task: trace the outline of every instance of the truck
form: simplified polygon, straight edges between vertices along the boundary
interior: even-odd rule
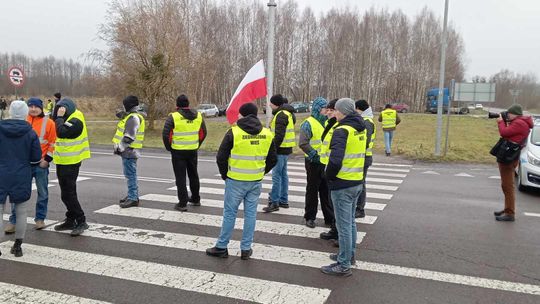
[[[426,98],[426,111],[433,114],[437,113],[438,100],[439,94],[439,88],[432,88],[427,91]],[[448,108],[450,97],[448,88],[443,88],[443,112],[446,113],[448,112]],[[464,114],[469,114],[469,109],[465,106],[461,106],[458,102],[457,106],[451,107],[450,108],[451,113]]]

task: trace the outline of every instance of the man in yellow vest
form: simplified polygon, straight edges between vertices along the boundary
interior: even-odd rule
[[[351,265],[355,263],[355,250],[357,238],[356,224],[354,215],[357,201],[363,186],[363,168],[365,159],[366,143],[366,135],[364,122],[360,115],[355,112],[355,102],[349,98],[343,98],[338,100],[335,107],[338,123],[333,132],[330,144],[330,150],[328,164],[326,168],[326,173],[334,209],[339,239],[339,254],[330,254],[330,259],[337,262],[326,266],[321,267],[321,271],[326,274],[338,276],[348,276],[352,274]]]
[[[358,199],[355,214],[355,218],[365,218],[366,190],[366,180],[368,169],[373,163],[373,151],[374,141],[376,137],[376,130],[373,119],[373,114],[372,109],[369,105],[366,100],[361,99],[355,102],[356,110],[361,116],[364,120],[365,125],[366,129],[366,155],[365,159],[363,177],[364,175],[364,185],[361,193]]]
[[[114,153],[121,156],[123,167],[123,172],[127,182],[128,191],[126,197],[120,200],[119,204],[121,208],[127,208],[139,205],[139,201],[137,179],[137,161],[140,156],[140,150],[143,146],[145,131],[145,119],[146,113],[139,111],[139,102],[138,97],[130,95],[123,100],[123,105],[124,111],[116,114],[120,120],[117,125],[116,132],[112,140],[114,144]]]
[[[327,119],[326,112],[327,100],[321,97],[317,97],[313,102],[311,114],[300,126],[299,139],[299,146],[305,154],[305,165],[307,177],[307,181],[305,199],[305,211],[304,218],[306,226],[311,228],[315,228],[315,221],[317,213],[319,196],[321,203],[321,209],[323,213],[325,224],[329,226],[333,224],[333,218],[332,204],[330,204],[328,187],[326,179],[324,175],[325,165],[321,162],[322,142],[322,135],[324,132],[324,126]]]
[[[200,183],[197,169],[198,157],[198,149],[206,137],[206,127],[202,115],[196,111],[189,108],[189,100],[187,96],[182,94],[176,98],[177,111],[170,114],[165,122],[162,134],[163,142],[166,149],[171,152],[172,162],[176,182],[177,192],[179,202],[175,205],[175,209],[182,212],[187,211],[187,203],[189,202],[194,206],[200,206]],[[186,172],[189,178],[189,184],[191,193],[191,197],[188,196],[186,184]]]
[[[382,127],[384,135],[385,148],[386,156],[391,156],[391,149],[393,138],[393,133],[396,129],[396,127],[401,121],[398,115],[396,110],[393,109],[391,104],[386,104],[384,110],[380,114],[377,121],[382,122]]]
[[[56,105],[61,99],[61,94],[62,93],[58,92],[53,95],[54,99],[54,101],[52,101],[49,99],[45,109],[44,108],[45,115],[52,115]]]
[[[228,244],[235,226],[236,217],[239,206],[243,201],[244,207],[244,218],[243,233],[240,247],[242,260],[248,260],[253,252],[251,248],[255,227],[258,202],[261,192],[261,181],[266,173],[270,171],[276,163],[276,152],[272,132],[263,127],[257,116],[258,110],[256,105],[252,103],[246,103],[239,108],[239,120],[225,135],[219,149],[216,159],[221,176],[225,181],[225,187],[223,220],[221,232],[215,246],[206,250],[207,255],[218,257],[228,257]]]
[[[75,103],[70,99],[65,98],[56,104],[52,117],[55,121],[57,138],[53,155],[53,159],[56,165],[56,172],[61,192],[61,198],[67,209],[65,221],[61,224],[54,227],[55,231],[72,230],[71,235],[77,236],[83,233],[88,227],[85,216],[77,196],[76,183],[82,161],[91,157],[90,152],[87,129],[83,113],[77,109]]]
[[[274,135],[274,140],[277,151],[277,163],[272,172],[272,188],[269,194],[269,199],[268,206],[264,208],[264,212],[273,212],[278,211],[280,207],[285,208],[289,208],[288,195],[288,177],[287,166],[288,158],[296,144],[294,125],[296,121],[294,113],[294,108],[288,104],[288,100],[280,94],[270,97],[270,105],[273,110],[273,119],[271,123],[271,130]]]

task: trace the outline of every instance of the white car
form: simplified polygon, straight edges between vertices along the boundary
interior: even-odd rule
[[[218,117],[219,115],[219,111],[218,107],[214,104],[200,104],[197,109],[197,111],[201,113],[204,117]]]
[[[481,109],[479,110],[483,109],[483,105],[481,104],[475,104],[475,109]]]
[[[521,151],[519,164],[517,170],[517,183],[519,191],[524,191],[528,188],[540,188],[540,120],[536,120],[535,125],[528,137],[526,145]]]

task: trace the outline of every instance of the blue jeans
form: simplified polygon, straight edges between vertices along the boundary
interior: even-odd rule
[[[123,173],[127,180],[128,193],[127,197],[129,201],[130,200],[137,201],[139,197],[138,193],[137,176],[137,158],[126,158],[122,157],[123,167]]]
[[[357,237],[357,229],[355,219],[355,213],[356,203],[364,185],[359,185],[343,189],[331,191],[331,198],[333,203],[337,228],[339,237],[339,251],[337,261],[344,268],[351,268],[351,258],[355,253]]]
[[[242,251],[251,249],[255,228],[258,202],[261,192],[261,181],[255,181],[251,182],[245,181],[239,181],[227,178],[225,182],[224,208],[223,215],[223,221],[221,231],[216,244],[217,248],[226,249],[234,229],[238,210],[240,203],[244,202],[244,221],[242,238],[240,246]]]
[[[280,203],[284,204],[288,204],[288,176],[287,169],[288,155],[283,155],[277,154],[277,162],[275,166],[272,171],[272,188],[269,194],[269,198],[270,202],[276,205]]]
[[[45,220],[47,214],[48,200],[48,182],[49,168],[42,168],[37,165],[32,167],[32,176],[35,180],[38,196],[36,204],[35,218],[33,219],[36,221],[41,220]],[[10,223],[15,224],[16,222],[16,213],[15,208],[13,208],[9,219]]]
[[[384,134],[385,152],[387,153],[391,153],[391,148],[393,137],[393,132],[395,131],[384,131],[383,130]]]

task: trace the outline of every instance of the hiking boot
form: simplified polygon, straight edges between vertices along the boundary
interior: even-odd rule
[[[44,220],[36,220],[35,223],[35,229],[38,230],[42,230],[46,226],[44,222]]]
[[[316,226],[315,221],[310,219],[308,221],[307,218],[305,221],[305,225],[310,228],[315,228]]]
[[[119,200],[119,204],[121,204],[127,201],[128,200],[128,196],[125,197]]]
[[[15,233],[16,230],[16,226],[14,224],[10,223],[8,223],[5,228],[4,231],[5,234],[11,234]]]
[[[206,249],[206,254],[210,256],[225,258],[229,257],[228,256],[228,250],[227,248],[223,249],[222,248],[218,248],[214,246],[214,247]]]
[[[201,206],[200,198],[198,199],[193,199],[191,196],[188,201],[190,205],[195,206]]]
[[[512,222],[515,221],[515,217],[514,215],[506,214],[502,214],[504,215],[496,216],[496,220],[499,221],[508,221]]]
[[[494,212],[494,216],[500,216],[504,214],[504,210],[500,210],[502,211],[496,211]]]
[[[361,210],[356,210],[355,213],[355,218],[365,218],[365,211]]]
[[[289,203],[287,202],[280,202],[279,205],[280,208],[285,208],[285,209],[289,208]]]
[[[85,230],[89,228],[88,224],[85,222],[80,222],[78,223],[77,223],[70,234],[70,235],[74,237],[77,236],[81,235]]]
[[[186,204],[177,203],[174,207],[174,209],[179,211],[184,212],[188,211],[188,209],[186,205]]]
[[[10,251],[11,254],[15,255],[15,257],[22,257],[23,255],[22,249],[21,247],[22,243],[22,239],[16,239],[13,246],[12,247]]]
[[[386,156],[388,157],[392,155],[391,154],[390,152],[386,152]]]
[[[338,235],[337,230],[333,229],[331,229],[327,232],[324,232],[320,234],[320,238],[326,240],[336,240],[338,239]]]
[[[337,262],[337,260],[338,254],[334,253],[333,253],[329,255],[329,258],[332,260]],[[356,256],[352,255],[351,260],[351,265],[356,265],[356,262],[355,257]]]
[[[349,268],[343,268],[339,263],[335,263],[333,264],[329,264],[331,265],[321,267],[321,271],[326,274],[337,276],[348,276],[352,275],[352,270]]]
[[[247,250],[241,250],[241,258],[242,260],[246,260],[250,259],[251,256],[253,252],[253,250],[251,249]]]
[[[264,207],[263,210],[265,213],[269,213],[277,211],[279,211],[279,205],[275,204],[272,204],[267,207]]]
[[[54,230],[56,231],[60,231],[73,230],[75,226],[75,222],[72,220],[70,220],[66,219],[63,223],[58,225],[54,226]]]
[[[120,207],[123,208],[138,207],[139,205],[139,200],[133,200],[127,199],[127,200],[119,204]]]

